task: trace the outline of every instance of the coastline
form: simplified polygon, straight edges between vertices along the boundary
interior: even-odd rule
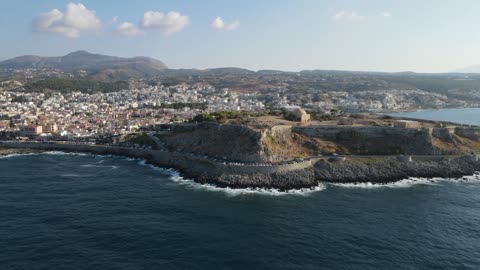
[[[464,176],[471,176],[480,171],[480,164],[479,157],[471,155],[453,156],[417,156],[410,159],[405,156],[383,156],[336,158],[319,158],[294,164],[267,166],[267,164],[260,164],[248,166],[235,166],[212,161],[204,158],[181,153],[119,147],[112,147],[92,145],[52,144],[8,142],[0,142],[0,155],[40,153],[47,151],[80,152],[104,155],[116,155],[144,159],[147,163],[158,167],[175,169],[183,176],[202,184],[212,184],[218,187],[238,189],[249,188],[272,188],[283,190],[314,188],[323,182],[336,183],[370,183],[383,184],[396,182],[411,177],[433,178],[437,177],[450,178],[460,178]]]
[[[15,155],[31,154],[36,153],[42,153],[46,151],[44,150],[35,149],[31,149],[25,148],[26,149],[16,148],[4,148],[0,147],[0,157],[4,156]]]
[[[453,110],[472,109],[480,109],[480,107],[445,107],[441,108],[427,108],[407,109],[401,109],[392,111],[388,110],[384,110],[376,112],[377,113],[382,114],[386,114],[391,115],[389,114],[404,113],[409,113],[426,111],[430,111],[447,110]]]

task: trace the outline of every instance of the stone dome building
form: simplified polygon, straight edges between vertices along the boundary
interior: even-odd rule
[[[310,118],[310,114],[307,114],[306,111],[300,108],[295,108],[292,112],[296,119],[296,121],[303,122],[307,122],[311,120]]]

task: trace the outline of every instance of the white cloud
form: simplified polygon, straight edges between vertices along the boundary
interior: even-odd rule
[[[212,28],[217,29],[223,29],[225,27],[225,23],[224,22],[220,17],[217,17],[212,21],[211,26]]]
[[[32,23],[34,31],[59,34],[71,38],[79,37],[81,31],[83,31],[99,29],[101,25],[101,21],[96,16],[94,11],[88,9],[82,4],[68,3],[64,14],[59,9],[54,9],[49,12],[41,14],[34,19]]]
[[[381,16],[384,18],[388,19],[392,17],[392,14],[390,12],[386,11],[385,11],[381,13]]]
[[[235,21],[231,23],[225,23],[221,17],[216,17],[211,23],[211,27],[218,30],[222,30],[231,31],[237,29],[240,25],[239,21]]]
[[[177,32],[182,30],[189,22],[189,17],[174,11],[169,12],[165,14],[162,12],[148,11],[144,13],[143,19],[141,23],[141,27],[145,29],[158,29],[164,33],[169,34]]]
[[[131,37],[140,36],[144,34],[144,32],[139,29],[133,24],[129,22],[124,22],[118,26],[114,31],[120,35]]]
[[[112,18],[112,22],[114,23],[117,23],[119,18],[119,16],[115,16]]]
[[[360,21],[365,19],[366,17],[361,15],[355,11],[353,11],[341,10],[334,14],[333,18],[337,21]]]

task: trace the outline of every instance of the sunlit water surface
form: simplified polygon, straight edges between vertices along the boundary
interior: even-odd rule
[[[232,190],[199,185],[178,176],[175,172],[146,165],[142,161],[117,157],[66,154],[54,153],[0,157],[0,269],[447,269],[480,269],[480,180],[474,176],[461,179],[407,179],[398,183],[380,186],[371,184],[321,185],[314,190],[300,190],[284,193],[273,190]]]

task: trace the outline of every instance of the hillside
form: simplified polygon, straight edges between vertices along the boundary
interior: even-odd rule
[[[77,51],[64,56],[54,57],[43,57],[30,55],[22,56],[0,62],[0,68],[5,69],[22,69],[29,68],[52,69],[56,69],[68,72],[73,72],[82,70],[87,72],[87,76],[93,79],[104,81],[111,81],[124,80],[132,78],[142,78],[155,76],[161,71],[169,68],[162,62],[153,58],[143,57],[139,57],[127,58],[94,54],[84,51]]]

